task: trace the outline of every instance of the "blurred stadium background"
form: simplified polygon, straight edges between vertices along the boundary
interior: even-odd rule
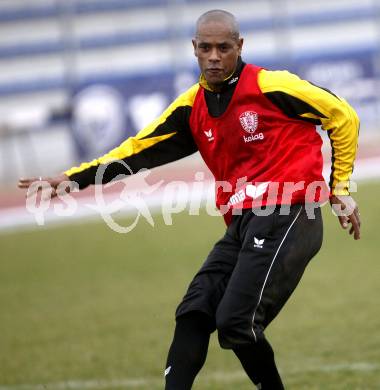
[[[288,69],[313,82],[329,88],[345,97],[358,111],[362,121],[361,132],[362,139],[379,135],[380,107],[380,2],[376,0],[322,0],[313,4],[305,0],[228,1],[186,0],[0,0],[0,143],[2,159],[0,181],[11,183],[20,175],[55,173],[81,160],[91,158],[110,149],[126,137],[132,135],[153,118],[178,94],[197,80],[198,72],[191,45],[194,21],[203,11],[217,7],[228,9],[238,16],[245,41],[244,59],[269,68]]]
[[[296,315],[303,327],[300,338],[287,328],[275,328],[272,335],[284,351],[280,358],[292,389],[380,389],[378,325],[380,315],[373,291],[378,285],[378,242],[377,228],[380,166],[380,0],[265,0],[233,1],[191,0],[0,0],[0,223],[1,271],[0,304],[3,308],[0,321],[0,389],[105,388],[159,388],[164,355],[171,336],[173,310],[187,283],[223,227],[220,223],[199,217],[208,234],[198,232],[199,223],[181,215],[172,229],[158,225],[154,234],[149,225],[141,224],[130,238],[117,238],[102,224],[29,232],[13,231],[27,216],[23,193],[15,188],[18,176],[52,175],[80,162],[100,155],[135,133],[162,111],[175,96],[198,80],[198,71],[191,44],[194,22],[202,12],[215,8],[228,9],[238,17],[245,42],[243,60],[274,69],[288,69],[345,97],[357,110],[361,119],[361,139],[355,178],[369,180],[358,195],[367,223],[361,246],[347,243],[347,237],[326,244],[328,250],[308,281],[310,288],[301,290],[310,308],[304,318],[305,302],[293,305],[284,315],[289,324]],[[213,344],[211,353],[214,359],[198,389],[250,389],[235,362],[217,352],[217,346]],[[162,168],[157,175],[180,179],[203,167],[196,156],[174,166]],[[347,300],[329,296],[331,312],[319,304],[313,288],[333,295],[337,283]],[[148,336],[141,331],[145,323],[140,307],[151,311],[157,326]],[[332,273],[327,260],[332,253],[345,259]],[[354,277],[363,272],[357,259],[364,261],[369,272],[358,285]],[[169,286],[161,288],[167,269],[175,275]],[[364,304],[361,316],[353,316],[348,307]],[[340,236],[333,220],[327,227],[328,233]],[[126,246],[134,261],[119,259]],[[139,256],[155,260],[151,266],[139,264]],[[292,353],[288,337],[298,338],[297,349]],[[152,249],[138,247],[141,241],[151,241]],[[342,331],[362,326],[353,336]],[[316,359],[309,356],[315,352],[313,341],[320,346]],[[152,294],[159,301],[161,312],[151,301]],[[329,287],[321,282],[328,269]],[[42,383],[56,383],[55,387],[37,387]],[[119,313],[126,309],[131,313],[126,319]],[[371,342],[363,337],[371,333]],[[307,339],[314,331],[315,339]],[[156,354],[162,360],[153,361]],[[69,379],[81,382],[65,383]],[[330,380],[337,385],[329,387]]]

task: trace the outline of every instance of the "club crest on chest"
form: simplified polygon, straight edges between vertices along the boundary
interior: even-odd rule
[[[250,111],[246,111],[239,116],[240,123],[242,127],[247,133],[252,134],[257,130],[258,126],[258,115],[256,112]]]

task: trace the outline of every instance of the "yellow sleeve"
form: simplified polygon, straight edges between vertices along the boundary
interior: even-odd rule
[[[181,95],[155,120],[139,132],[136,136],[128,138],[123,143],[106,154],[89,162],[84,162],[77,167],[73,167],[64,172],[71,180],[75,181],[79,184],[79,188],[83,188],[90,184],[95,184],[96,173],[99,166],[104,165],[108,165],[103,178],[103,183],[110,181],[119,174],[127,174],[135,173],[143,168],[152,168],[178,159],[193,153],[197,150],[196,146],[191,136],[189,124],[189,119],[194,100],[200,84],[196,84],[187,91]],[[120,161],[124,161],[125,165],[118,163]],[[125,169],[126,163],[129,169]]]
[[[330,139],[332,150],[332,168],[330,180],[330,187],[334,195],[349,195],[349,180],[353,170],[354,162],[356,156],[359,130],[359,119],[353,108],[343,99],[326,89],[321,88],[286,71],[270,71],[262,70],[259,75],[259,85],[261,90],[270,100],[284,111],[287,115],[319,125],[327,132]]]

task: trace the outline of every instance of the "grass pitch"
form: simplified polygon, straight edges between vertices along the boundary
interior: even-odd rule
[[[114,233],[103,223],[94,223],[0,236],[0,390],[102,389],[107,390],[137,388],[150,390],[163,388],[163,370],[174,327],[174,311],[193,275],[200,266],[215,240],[222,235],[224,228],[221,219],[204,215],[198,217],[183,215],[174,216],[174,226],[165,226],[160,216],[155,216],[156,227],[141,222],[131,233],[124,235]],[[356,198],[360,206],[363,223],[361,240],[356,242],[341,229],[328,207],[324,207],[325,235],[323,249],[311,263],[299,287],[280,315],[268,329],[267,334],[277,354],[277,360],[288,390],[322,390],[380,389],[380,328],[379,281],[380,277],[378,220],[380,213],[380,183],[361,185]],[[199,390],[252,389],[233,354],[220,349],[214,334],[207,362],[193,388]]]

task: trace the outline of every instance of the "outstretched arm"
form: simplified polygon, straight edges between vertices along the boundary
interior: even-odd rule
[[[30,187],[34,182],[42,180],[50,184],[53,189],[52,196],[58,195],[56,191],[64,181],[74,181],[81,190],[91,184],[103,184],[115,179],[120,175],[131,175],[144,168],[148,169],[180,159],[197,151],[197,147],[192,137],[189,124],[189,119],[192,107],[199,85],[196,84],[178,98],[164,111],[162,115],[141,131],[135,136],[129,138],[120,145],[103,156],[88,162],[83,163],[76,167],[71,168],[56,177],[44,178],[34,178],[20,179],[18,186],[25,189]],[[70,188],[65,188],[65,192],[70,192]]]

